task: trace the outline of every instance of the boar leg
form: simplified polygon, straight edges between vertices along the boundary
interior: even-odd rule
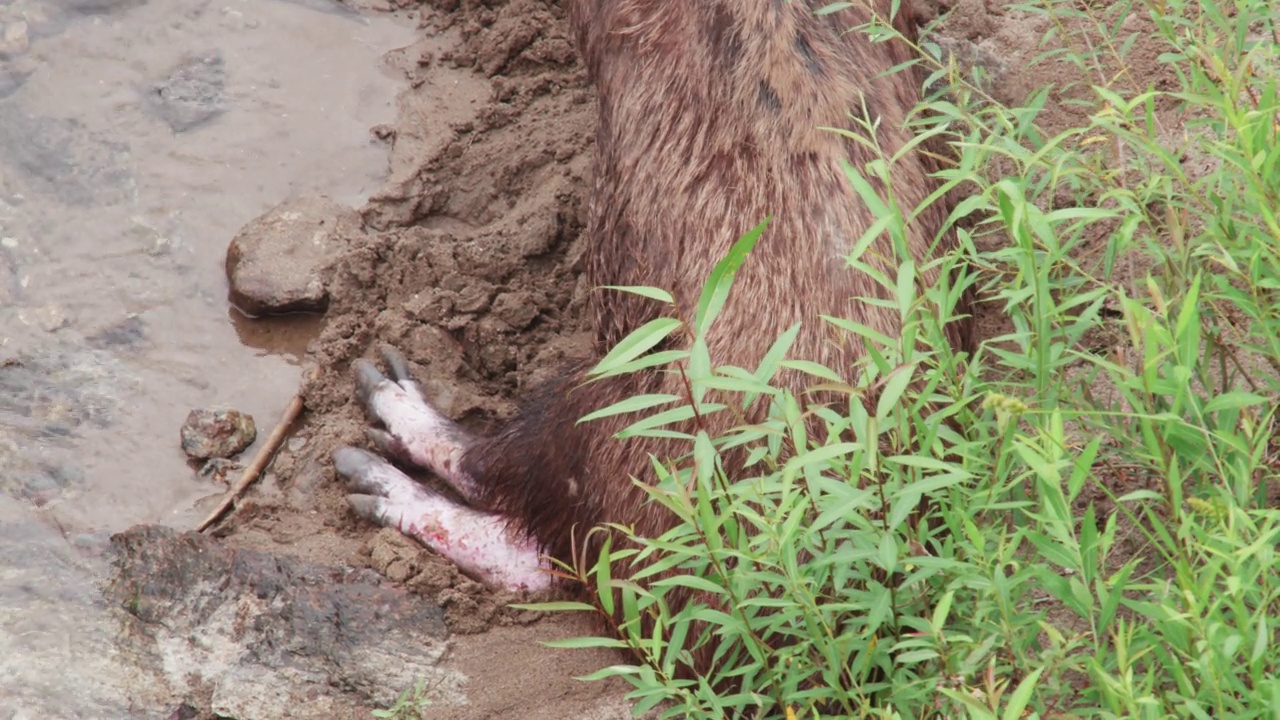
[[[373,523],[394,528],[457,564],[465,573],[490,586],[518,590],[540,591],[550,587],[552,579],[534,541],[511,530],[506,518],[455,502],[415,480],[382,457],[358,448],[340,447],[332,453],[336,471],[353,493],[347,497],[355,512]],[[369,414],[386,429],[371,429],[368,433],[381,452],[394,459],[432,471],[454,488],[469,503],[475,503],[477,490],[474,480],[461,471],[460,462],[470,440],[464,431],[430,405],[410,375],[402,355],[388,347],[381,352],[392,377],[384,376],[371,362],[358,361],[355,368],[358,396]]]

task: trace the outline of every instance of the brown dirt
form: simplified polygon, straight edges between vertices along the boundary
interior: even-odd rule
[[[452,661],[471,678],[471,706],[449,710],[452,718],[624,717],[620,684],[583,684],[571,678],[618,659],[603,653],[550,651],[536,641],[590,630],[579,617],[540,618],[505,607],[513,598],[488,592],[437,557],[391,531],[374,529],[350,514],[327,456],[338,444],[362,444],[365,418],[355,402],[349,364],[359,357],[373,357],[378,343],[392,343],[405,353],[428,394],[445,413],[472,427],[507,416],[519,391],[586,350],[577,237],[582,226],[595,102],[569,37],[563,10],[552,0],[431,0],[419,8],[422,40],[387,57],[387,64],[406,78],[395,126],[373,129],[390,143],[391,180],[361,211],[367,230],[331,267],[331,303],[321,334],[308,348],[314,375],[304,386],[308,419],[266,477],[219,532],[234,544],[299,555],[314,561],[368,565],[444,605],[457,640]],[[1010,68],[1025,68],[1036,54],[1043,21],[989,0],[941,0],[930,11],[954,9],[947,37]],[[1006,101],[1062,75],[1042,67],[1033,74],[1004,76],[995,94]],[[1008,330],[998,307],[980,313],[979,326],[987,338]],[[1067,107],[1053,103],[1054,125],[1076,121]],[[1155,74],[1154,60],[1139,51],[1144,66],[1145,78]]]

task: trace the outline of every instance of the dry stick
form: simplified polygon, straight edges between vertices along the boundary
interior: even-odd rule
[[[291,401],[282,418],[255,457],[219,505],[197,528],[197,532],[202,532],[219,519],[227,510],[233,506],[240,496],[259,476],[283,441],[285,436],[303,408],[303,397],[300,391]]]

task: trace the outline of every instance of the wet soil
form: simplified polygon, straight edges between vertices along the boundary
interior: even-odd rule
[[[580,617],[540,617],[506,608],[513,597],[484,590],[447,563],[392,532],[370,527],[350,513],[327,457],[334,446],[363,443],[364,416],[355,402],[349,364],[387,342],[403,350],[426,391],[445,413],[474,428],[508,416],[520,391],[586,351],[579,244],[594,124],[594,99],[572,45],[561,6],[550,0],[369,1],[358,11],[322,0],[180,3],[117,3],[91,16],[70,18],[25,55],[35,67],[0,105],[0,308],[0,370],[0,503],[0,554],[17,568],[0,576],[0,616],[19,640],[1,642],[0,696],[25,698],[17,712],[81,718],[76,708],[118,709],[115,617],[92,588],[105,574],[105,535],[144,521],[191,528],[222,490],[184,464],[176,430],[192,407],[229,406],[252,413],[265,437],[300,382],[307,412],[268,472],[215,534],[226,548],[291,557],[310,566],[369,568],[441,609],[451,637],[441,666],[457,676],[461,697],[442,696],[434,708],[451,718],[627,717],[619,685],[572,680],[616,659],[609,654],[545,650],[537,642],[591,630]],[[221,264],[228,242],[241,227],[284,199],[323,194],[358,210],[364,226],[326,269],[327,315],[250,321],[229,308]],[[945,35],[957,53],[1000,68],[997,95],[1009,100],[1055,76],[1008,73],[1038,54],[1043,20],[978,0],[957,0],[931,10],[955,10]],[[83,665],[81,686],[68,696],[53,669],[68,661]],[[983,310],[979,325],[987,338],[1006,331],[1000,312]],[[159,113],[154,95],[176,104]]]
[[[242,225],[291,194],[326,194],[348,204],[361,205],[387,178],[387,147],[368,128],[394,119],[399,76],[382,57],[418,37],[413,19],[384,13],[361,16],[329,0],[251,1],[10,0],[0,7],[0,189],[0,717],[126,718],[131,703],[115,653],[117,618],[97,590],[110,571],[103,555],[108,535],[143,521],[190,527],[225,487],[199,475],[182,454],[178,428],[194,408],[235,407],[269,428],[297,388],[305,346],[318,329],[314,322],[268,331],[245,329],[229,315],[223,261],[228,241]],[[165,107],[184,120],[176,129]]]

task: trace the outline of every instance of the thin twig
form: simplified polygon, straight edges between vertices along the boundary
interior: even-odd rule
[[[300,392],[294,396],[280,421],[276,426],[249,466],[244,471],[237,482],[230,490],[216,509],[203,521],[197,527],[197,532],[203,532],[234,506],[241,495],[258,477],[268,464],[282,443],[289,429],[300,414],[304,404],[302,393]]]

